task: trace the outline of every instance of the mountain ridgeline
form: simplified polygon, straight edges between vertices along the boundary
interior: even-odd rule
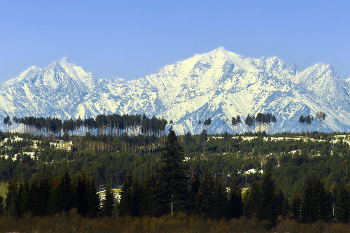
[[[102,114],[137,114],[158,117],[173,121],[173,129],[182,134],[187,132],[198,133],[203,129],[199,122],[211,118],[210,133],[221,132],[225,130],[225,120],[238,116],[256,115],[258,113],[271,113],[276,116],[275,132],[287,131],[294,132],[300,131],[299,119],[300,115],[310,115],[315,116],[317,112],[323,112],[327,116],[323,124],[324,131],[350,131],[350,85],[348,80],[342,79],[330,65],[319,63],[300,72],[296,66],[287,64],[275,57],[256,59],[242,56],[228,51],[221,47],[208,53],[194,56],[188,59],[162,68],[157,73],[134,80],[128,81],[112,78],[100,80],[94,78],[93,73],[88,73],[82,68],[70,62],[65,58],[58,62],[54,62],[44,69],[33,66],[23,72],[19,76],[0,85],[0,120],[8,115],[19,117],[33,116],[42,117],[55,117],[61,119],[84,119]],[[318,129],[317,124],[311,124],[311,132]],[[241,127],[239,134],[246,129]]]

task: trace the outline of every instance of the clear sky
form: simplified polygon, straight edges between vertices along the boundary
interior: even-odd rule
[[[165,1],[143,0],[113,1],[73,1],[62,0],[58,1],[36,0],[29,1],[19,0],[0,0],[0,83],[12,78],[33,65],[44,68],[51,63],[66,57],[72,62],[93,73],[96,78],[116,77],[128,80],[140,78],[153,73],[165,66],[201,53],[205,53],[222,46],[228,51],[255,58],[277,56],[288,64],[295,64],[300,71],[319,62],[331,64],[343,78],[350,78],[350,1],[296,0],[290,1],[276,0],[227,0],[211,1],[207,0],[193,1],[187,0]]]

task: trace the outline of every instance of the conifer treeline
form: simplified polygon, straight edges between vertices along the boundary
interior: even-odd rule
[[[298,222],[309,223],[320,221],[329,222],[333,221],[332,204],[333,206],[332,195],[325,187],[324,183],[317,174],[310,176],[305,184],[302,195],[295,194],[291,206],[281,189],[276,186],[271,168],[267,167],[260,181],[254,181],[249,189],[242,195],[234,176],[232,178],[230,191],[227,190],[220,177],[213,176],[208,170],[200,177],[198,173],[189,178],[188,164],[184,159],[184,151],[178,143],[174,131],[169,132],[161,157],[161,166],[157,171],[147,175],[143,180],[135,179],[130,172],[123,185],[120,203],[115,201],[109,184],[105,193],[102,209],[106,215],[111,215],[113,211],[117,210],[119,216],[152,216],[159,217],[171,213],[182,212],[212,219],[233,218],[239,218],[244,215],[248,218],[254,216],[263,222],[268,222],[267,227],[272,227],[276,225],[278,216],[289,216]],[[6,199],[6,213],[20,217],[29,212],[37,216],[43,216],[68,211],[75,207],[80,215],[91,217],[98,215],[99,203],[93,179],[83,174],[73,180],[67,170],[58,178],[51,178],[48,172],[40,181],[35,176],[30,184],[27,179],[19,181],[13,180],[9,182],[8,193]],[[336,220],[345,223],[350,222],[350,194],[343,184],[338,189],[334,206]]]
[[[244,215],[248,218],[254,216],[259,220],[268,222],[268,227],[276,227],[278,216],[289,216],[298,222],[313,223],[318,221],[329,222],[333,220],[332,207],[333,203],[331,194],[325,187],[324,183],[316,173],[308,178],[303,190],[303,195],[295,194],[291,205],[281,189],[276,186],[271,168],[267,166],[260,181],[254,181],[249,189],[242,196],[237,184],[235,176],[232,177],[230,191],[227,190],[220,177],[214,177],[207,170],[200,179],[198,174],[194,175],[189,180],[188,169],[184,161],[183,150],[178,144],[174,132],[170,131],[161,159],[162,164],[157,174],[153,173],[140,181],[136,179],[129,173],[127,178],[123,185],[119,211],[119,215],[143,216],[148,215],[157,217],[171,213],[181,211],[190,215],[193,214],[208,218],[218,219],[225,218],[239,218]],[[336,198],[335,207],[335,216],[338,222],[350,222],[350,194],[341,184]]]
[[[97,215],[100,203],[94,180],[89,176],[85,174],[79,174],[74,180],[67,171],[57,178],[52,178],[48,171],[40,180],[35,176],[30,184],[27,178],[18,181],[15,179],[10,180],[8,187],[8,191],[5,203],[5,214],[16,217],[21,217],[26,213],[30,213],[34,216],[45,216],[63,212],[68,213],[71,209],[76,208],[79,214],[84,217],[93,217]]]
[[[22,131],[26,133],[37,135],[46,135],[54,134],[59,136],[63,133],[73,135],[73,134],[81,136],[89,132],[92,134],[105,135],[120,135],[124,133],[128,133],[132,135],[153,135],[160,136],[164,133],[167,122],[165,119],[157,118],[154,115],[151,119],[144,115],[142,116],[138,114],[134,115],[125,115],[113,114],[111,115],[99,115],[95,118],[87,118],[83,120],[79,118],[77,119],[69,119],[62,121],[61,119],[48,117],[47,118],[41,117],[35,117],[31,116],[22,118],[13,117],[13,121],[20,126],[22,125]],[[8,125],[8,131],[12,122],[9,116],[5,117],[3,122]]]

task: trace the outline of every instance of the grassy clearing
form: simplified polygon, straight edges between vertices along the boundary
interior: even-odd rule
[[[0,182],[0,196],[6,197],[7,191],[8,190],[7,187],[7,183],[5,182]]]

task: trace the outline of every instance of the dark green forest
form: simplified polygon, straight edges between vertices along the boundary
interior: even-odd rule
[[[0,181],[8,183],[8,195],[1,198],[0,213],[23,218],[28,212],[33,216],[48,216],[64,212],[69,213],[74,209],[77,214],[86,217],[108,216],[159,217],[174,213],[183,213],[211,219],[253,218],[265,224],[264,229],[276,227],[281,218],[289,218],[296,222],[309,223],[320,221],[327,223],[336,221],[346,223],[350,221],[350,195],[349,191],[350,175],[348,134],[344,133],[326,133],[314,132],[269,134],[269,125],[264,124],[263,117],[259,115],[258,132],[247,132],[241,135],[225,132],[221,134],[207,134],[207,128],[199,135],[176,135],[172,130],[165,132],[166,120],[136,116],[114,116],[114,118],[102,117],[90,120],[95,123],[77,124],[75,119],[70,126],[63,126],[71,120],[62,122],[62,127],[55,131],[59,121],[55,118],[23,118],[47,123],[39,126],[19,119],[13,124],[18,124],[21,130],[16,133],[0,132]],[[97,202],[96,192],[99,187],[106,188],[105,201],[101,204]],[[115,201],[112,193],[112,188],[122,188],[121,199]],[[30,203],[37,203],[36,199],[42,201],[41,209]],[[232,119],[233,131],[237,124],[237,118]],[[210,125],[208,118],[205,122]]]

